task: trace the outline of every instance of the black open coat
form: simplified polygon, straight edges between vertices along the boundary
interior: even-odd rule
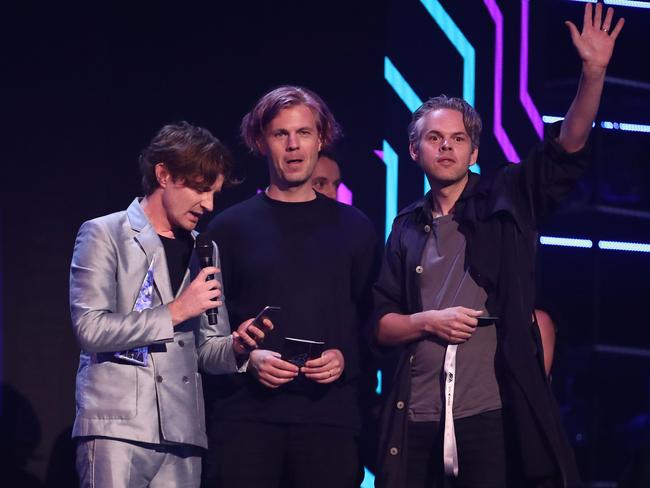
[[[493,177],[487,178],[470,173],[468,183],[455,206],[454,217],[466,239],[466,263],[473,278],[488,294],[487,308],[490,315],[498,316],[496,370],[503,402],[507,407],[506,427],[512,431],[513,451],[520,454],[520,468],[526,477],[559,475],[563,486],[573,486],[580,483],[573,453],[560,422],[559,411],[545,374],[539,332],[533,322],[535,246],[537,227],[572,188],[587,166],[587,149],[569,155],[554,140],[560,128],[557,124],[548,128],[545,141],[538,144],[521,164],[507,164],[498,169]],[[406,208],[395,219],[387,245],[382,269],[374,290],[377,320],[387,313],[412,314],[422,310],[418,268],[431,224],[431,197],[428,193],[423,199]],[[410,395],[410,363],[415,343],[403,346],[393,387],[388,396],[382,415],[377,487],[405,487],[408,402]]]

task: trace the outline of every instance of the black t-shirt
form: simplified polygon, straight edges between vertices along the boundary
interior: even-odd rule
[[[170,282],[174,297],[181,285],[189,264],[190,259],[194,243],[194,240],[189,232],[179,230],[174,232],[175,237],[174,239],[158,235],[164,247],[168,267]]]
[[[377,241],[372,225],[361,211],[318,194],[316,199],[306,202],[290,203],[273,200],[264,194],[260,194],[223,212],[211,222],[208,231],[219,247],[225,297],[232,327],[255,315],[266,305],[280,306],[282,310],[273,316],[274,330],[269,333],[262,347],[282,353],[283,337],[294,337],[325,342],[325,349],[341,349],[345,359],[345,373],[338,381],[330,385],[321,385],[302,377],[277,389],[271,389],[262,385],[249,374],[209,379],[208,399],[214,399],[213,413],[219,420],[234,419],[276,422],[329,424],[357,428],[359,423],[356,391],[359,374],[359,333],[371,310],[370,293],[377,262]]]

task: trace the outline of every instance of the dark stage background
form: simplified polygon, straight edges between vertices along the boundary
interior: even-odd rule
[[[234,151],[244,183],[217,197],[217,210],[246,198],[266,185],[266,166],[247,155],[236,134],[240,118],[266,89],[285,83],[305,85],[321,94],[342,124],[346,136],[339,149],[345,184],[353,191],[354,204],[366,212],[384,236],[387,196],[399,209],[422,194],[423,178],[408,158],[405,130],[411,115],[400,88],[385,78],[387,58],[421,100],[439,93],[466,97],[464,62],[448,34],[454,30],[439,12],[441,8],[475,51],[474,97],[485,124],[479,163],[486,174],[507,158],[494,133],[496,5],[503,21],[502,128],[520,156],[539,138],[519,98],[522,2],[385,0],[362,2],[332,0],[328,2],[215,2],[211,5],[134,3],[127,8],[107,3],[78,7],[11,2],[0,7],[3,77],[3,179],[0,213],[0,308],[2,464],[5,476],[10,472],[26,486],[66,486],[73,466],[69,434],[74,415],[74,380],[79,351],[72,336],[67,303],[68,270],[76,231],[84,220],[123,209],[140,193],[136,156],[161,125],[181,118],[207,127]],[[614,481],[648,441],[650,405],[650,331],[647,311],[650,253],[598,250],[599,239],[650,243],[650,134],[600,128],[601,120],[650,124],[650,71],[646,63],[650,9],[618,8],[628,21],[611,64],[604,102],[592,138],[596,164],[559,215],[541,233],[593,240],[592,249],[540,246],[540,299],[555,316],[560,330],[554,383],[585,479]],[[582,21],[582,2],[547,0],[529,2],[528,92],[541,115],[563,115],[573,95],[580,67],[562,20]],[[387,189],[387,167],[373,151],[386,149],[385,141],[396,152],[399,184]]]

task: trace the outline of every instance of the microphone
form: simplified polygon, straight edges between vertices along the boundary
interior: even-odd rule
[[[203,268],[214,266],[213,259],[213,246],[212,241],[208,235],[204,233],[197,235],[196,242],[196,252],[199,259],[200,267]],[[207,309],[205,312],[208,318],[209,325],[217,325],[217,308]],[[207,276],[206,281],[215,279],[214,273]]]

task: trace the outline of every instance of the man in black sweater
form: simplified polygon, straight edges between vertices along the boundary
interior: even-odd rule
[[[264,95],[242,121],[241,134],[250,150],[268,161],[270,183],[266,191],[225,211],[213,220],[208,230],[220,249],[223,275],[232,321],[255,314],[266,305],[282,307],[273,317],[275,329],[267,335],[263,348],[250,353],[248,374],[218,379],[207,395],[212,397],[211,448],[206,473],[209,485],[228,487],[347,487],[358,486],[361,473],[357,441],[360,422],[357,395],[359,376],[359,336],[361,327],[370,311],[370,291],[376,259],[376,236],[371,224],[361,212],[313,191],[310,180],[320,152],[332,144],[340,130],[326,104],[314,93],[301,87],[283,86]],[[283,359],[286,337],[324,343],[322,354],[299,367]]]

